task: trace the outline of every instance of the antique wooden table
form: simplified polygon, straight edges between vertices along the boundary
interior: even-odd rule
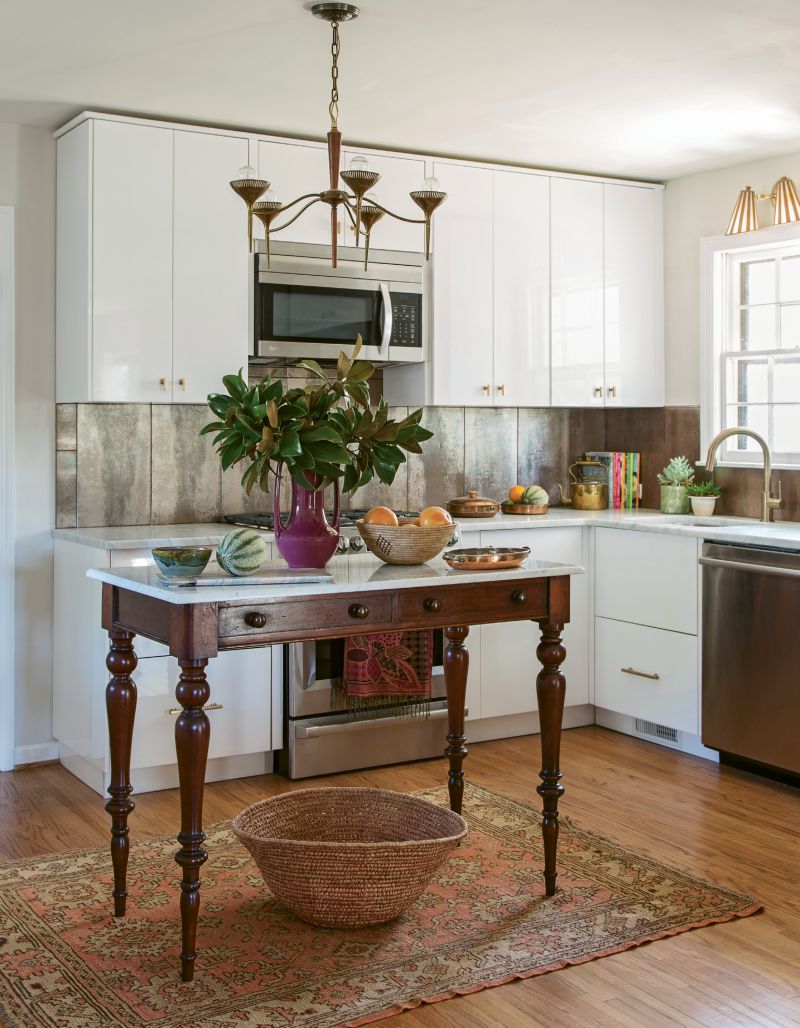
[[[470,625],[526,620],[538,622],[542,633],[536,654],[541,665],[536,681],[541,729],[542,769],[537,790],[543,801],[544,880],[547,896],[555,893],[559,798],[563,793],[559,756],[565,680],[559,669],[566,655],[560,636],[569,616],[569,576],[583,568],[529,560],[525,568],[492,572],[451,571],[441,559],[418,568],[376,566],[374,559],[353,561],[329,583],[261,586],[233,584],[221,587],[164,587],[151,567],[88,571],[89,576],[103,581],[102,623],[111,641],[106,663],[112,676],[105,692],[110,742],[111,781],[106,809],[111,816],[114,914],[123,917],[126,909],[126,877],[129,847],[128,816],[135,806],[131,798],[130,759],[136,702],[134,638],[137,634],[167,644],[181,669],[175,697],[183,710],[177,720],[175,734],[180,790],[181,820],[176,861],[183,870],[180,901],[182,928],[181,975],[188,982],[194,975],[201,867],[209,856],[203,847],[202,806],[210,724],[204,709],[212,694],[205,668],[220,650],[405,629],[443,628],[446,639],[444,668],[448,705],[448,730],[445,754],[449,761],[448,783],[451,809],[460,812],[463,792],[464,706],[469,654],[464,645]]]

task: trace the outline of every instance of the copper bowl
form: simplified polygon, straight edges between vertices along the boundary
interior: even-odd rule
[[[520,567],[530,555],[531,551],[529,547],[487,547],[468,548],[448,551],[443,558],[451,568],[459,570],[496,570]]]

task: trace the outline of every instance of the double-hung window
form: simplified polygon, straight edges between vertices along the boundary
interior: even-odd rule
[[[752,429],[768,442],[775,465],[800,466],[800,234],[794,226],[777,228],[704,242],[705,299],[704,352],[705,381],[702,413],[704,448],[718,431],[736,427]],[[751,437],[734,435],[724,441],[718,452],[719,461],[733,465],[761,464],[761,448]]]

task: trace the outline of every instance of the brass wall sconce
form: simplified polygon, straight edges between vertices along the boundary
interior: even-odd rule
[[[264,226],[267,261],[269,267],[271,235],[288,227],[310,207],[319,202],[329,204],[330,210],[332,267],[337,267],[337,229],[339,207],[345,210],[354,230],[356,246],[364,233],[364,267],[368,264],[371,231],[376,222],[386,215],[400,221],[424,225],[425,257],[430,258],[431,217],[448,195],[440,189],[438,180],[433,176],[425,178],[421,188],[410,193],[410,198],[423,213],[423,218],[410,218],[392,212],[368,194],[380,180],[380,174],[369,169],[367,158],[360,155],[352,159],[350,168],[340,172],[340,161],[342,136],[338,129],[338,59],[340,50],[339,24],[358,17],[359,8],[351,4],[339,2],[314,3],[311,13],[331,24],[333,33],[331,78],[332,84],[329,107],[331,129],[327,134],[329,188],[317,193],[305,194],[285,204],[280,201],[270,189],[270,181],[259,177],[255,169],[248,165],[240,169],[230,186],[247,204],[249,251],[253,249],[253,216]],[[305,201],[304,205],[286,221],[279,225],[272,224],[276,217]],[[337,188],[340,178],[351,192]]]
[[[774,209],[772,225],[780,225],[800,222],[800,199],[795,183],[785,175],[776,182],[771,193],[762,193],[756,194],[750,186],[745,187],[739,194],[725,235],[729,235],[752,231],[759,228],[756,200],[770,200]]]

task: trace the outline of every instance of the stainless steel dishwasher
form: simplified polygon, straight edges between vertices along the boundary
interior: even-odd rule
[[[800,775],[800,554],[775,550],[714,543],[706,543],[701,557],[703,594],[702,723],[702,742],[733,764],[742,760]]]

